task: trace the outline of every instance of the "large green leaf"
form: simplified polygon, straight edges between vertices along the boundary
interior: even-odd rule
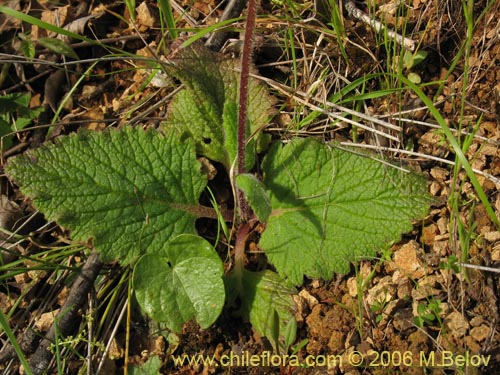
[[[195,140],[198,153],[212,160],[220,162],[229,170],[236,156],[236,141],[238,112],[240,72],[239,61],[232,59],[224,59],[219,55],[209,50],[201,43],[194,43],[185,48],[179,50],[171,60],[172,65],[166,68],[169,73],[182,81],[186,87],[175,96],[169,106],[165,128],[177,128],[192,135]],[[250,168],[255,158],[255,143],[253,135],[265,126],[272,113],[273,100],[262,83],[251,77],[248,87],[249,98],[248,109],[248,122],[246,131],[247,143],[247,167]]]
[[[263,162],[264,180],[273,209],[267,227],[260,240],[260,245],[280,274],[288,277],[295,284],[301,284],[304,276],[330,278],[334,272],[346,274],[352,261],[365,257],[373,256],[385,244],[399,239],[401,234],[412,229],[411,221],[422,217],[427,212],[430,200],[427,195],[425,181],[418,175],[401,171],[378,161],[330,146],[311,139],[295,139],[286,145],[275,144]]]
[[[222,278],[224,271],[222,261],[210,243],[198,236],[192,235],[181,235],[165,245],[159,253],[146,255],[140,259],[135,268],[133,280],[138,302],[146,313],[158,321],[165,322],[170,329],[179,332],[183,323],[191,319],[196,319],[202,328],[209,328],[220,314],[224,304],[225,298],[224,286]]]
[[[133,365],[128,368],[128,375],[161,375],[160,370],[163,364],[157,354],[150,356],[146,362],[137,365]]]
[[[7,174],[19,184],[23,193],[33,199],[33,203],[47,218],[71,229],[73,240],[86,241],[92,238],[94,247],[102,253],[102,260],[118,259],[124,264],[131,263],[146,251],[151,252],[159,251],[171,237],[184,233],[196,233],[194,224],[199,197],[206,185],[206,177],[201,173],[199,163],[196,159],[194,144],[190,139],[181,139],[177,133],[171,132],[165,136],[156,131],[145,131],[141,129],[124,128],[119,130],[113,129],[102,132],[82,132],[61,138],[57,143],[38,148],[10,160],[6,167]]]
[[[296,329],[295,315],[296,306],[294,301],[292,295],[296,293],[296,289],[285,282],[279,275],[272,271],[268,270],[260,272],[254,272],[243,270],[240,276],[233,272],[226,277],[226,284],[228,300],[233,301],[237,295],[241,303],[241,313],[244,319],[249,321],[259,334],[268,338],[272,345],[275,351],[277,351],[292,344],[295,339]],[[237,289],[241,282],[241,289]],[[241,276],[241,280],[237,279]]]

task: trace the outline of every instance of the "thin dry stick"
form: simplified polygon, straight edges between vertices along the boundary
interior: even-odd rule
[[[374,19],[360,9],[356,7],[355,3],[351,0],[347,0],[345,3],[345,7],[350,17],[357,19],[369,25],[377,32],[386,30],[387,36],[395,41],[411,52],[415,51],[415,41],[414,41],[399,34],[392,30],[386,28],[381,22]]]
[[[456,165],[454,161],[449,160],[426,154],[416,152],[403,149],[384,147],[375,145],[361,144],[349,142],[340,142],[339,145],[342,146],[361,148],[368,149],[372,149],[378,151],[395,153],[417,157],[428,160],[433,160],[445,164],[453,166]],[[473,172],[486,178],[496,184],[500,184],[500,179],[490,174],[483,171],[472,168]]]
[[[124,303],[121,310],[115,325],[112,331],[109,339],[96,371],[94,375],[99,375],[103,367],[109,352],[114,339],[120,326],[124,316],[127,310],[127,306],[129,305],[128,301],[128,297],[124,302]]]
[[[459,265],[460,266],[465,268],[481,270],[482,271],[498,273],[500,274],[500,268],[496,268],[484,266],[470,264],[464,263],[458,263]]]

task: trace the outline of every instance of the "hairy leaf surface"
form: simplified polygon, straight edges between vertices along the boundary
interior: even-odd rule
[[[182,324],[191,319],[196,319],[202,328],[209,328],[220,314],[224,304],[225,298],[224,284],[222,279],[224,271],[222,262],[212,245],[199,236],[191,235],[181,235],[166,244],[159,253],[146,255],[140,259],[135,268],[133,280],[138,301],[144,311],[157,321],[165,322],[169,328],[177,332],[181,330]]]
[[[202,43],[195,43],[185,48],[180,49],[172,60],[173,65],[167,68],[170,74],[181,80],[187,86],[175,96],[168,109],[167,121],[163,124],[164,128],[176,128],[192,135],[196,143],[197,152],[210,159],[222,163],[228,171],[235,158],[237,141],[236,140],[238,115],[237,111],[239,80],[240,82],[239,62],[235,60],[222,59],[220,55],[208,50]],[[249,96],[247,138],[247,155],[248,165],[255,160],[255,141],[249,137],[258,130],[265,126],[271,115],[271,108],[273,100],[262,83],[252,77],[249,82]]]
[[[291,337],[295,338],[296,327],[290,324],[295,321],[295,312],[296,306],[294,301],[292,295],[296,293],[296,289],[285,282],[279,275],[272,271],[268,270],[260,272],[254,272],[243,270],[241,277],[241,290],[236,290],[238,283],[237,277],[234,273],[229,275],[226,280],[228,299],[233,300],[237,292],[241,303],[241,312],[244,319],[249,321],[256,330],[263,336],[267,337],[272,344],[276,351],[280,343],[289,343]]]
[[[258,219],[262,222],[266,222],[272,210],[270,201],[266,194],[264,185],[262,183],[255,175],[249,174],[241,174],[235,177],[236,186],[243,191],[251,207]]]
[[[48,218],[72,230],[72,239],[79,241],[87,241],[91,238],[96,249],[101,252],[103,261],[118,259],[125,265],[135,260],[146,251],[158,252],[171,237],[184,233],[196,233],[194,224],[199,197],[206,185],[206,177],[201,173],[199,163],[196,159],[194,144],[190,139],[181,139],[177,133],[171,132],[165,136],[156,131],[145,131],[141,129],[124,128],[119,130],[113,129],[101,132],[82,132],[61,138],[57,143],[40,147],[10,160],[6,167],[7,174],[19,184],[23,193],[33,199],[33,204]]]
[[[264,180],[273,209],[267,227],[259,243],[280,274],[286,276],[295,284],[301,284],[304,275],[329,279],[333,273],[348,273],[351,261],[372,256],[385,244],[399,239],[401,234],[412,229],[411,221],[422,217],[427,212],[430,202],[427,195],[425,181],[415,174],[401,171],[375,160],[323,144],[312,139],[295,139],[286,145],[275,144],[263,162]]]

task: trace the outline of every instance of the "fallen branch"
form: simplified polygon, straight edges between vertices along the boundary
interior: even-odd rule
[[[345,8],[347,11],[349,16],[353,18],[361,21],[371,26],[376,32],[380,32],[386,30],[387,36],[395,41],[411,52],[415,51],[415,41],[414,41],[399,34],[392,30],[386,28],[381,22],[374,19],[360,9],[356,7],[355,3],[351,0],[347,0],[345,3]]]
[[[219,21],[222,22],[239,16],[248,2],[245,0],[229,0]],[[214,31],[209,37],[205,43],[206,46],[214,51],[219,51],[229,37],[231,33],[224,31]]]
[[[49,348],[55,341],[56,335],[63,338],[74,333],[80,322],[80,316],[79,311],[82,307],[87,299],[88,294],[92,287],[97,277],[102,265],[96,252],[92,252],[72,286],[69,295],[60,312],[55,319],[50,329],[40,343],[37,349],[30,360],[30,367],[34,375],[41,375],[47,371],[54,353]]]

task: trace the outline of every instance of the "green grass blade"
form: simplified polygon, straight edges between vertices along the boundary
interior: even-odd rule
[[[399,79],[406,85],[415,92],[427,107],[438,123],[439,124],[449,143],[452,147],[459,162],[465,170],[470,180],[473,185],[480,200],[483,204],[490,218],[497,228],[500,230],[500,221],[496,216],[494,211],[482,187],[474,173],[471,166],[463,152],[460,145],[442,116],[433,103],[418,86],[403,76],[400,76]]]
[[[331,25],[334,31],[335,31],[335,35],[337,39],[337,44],[346,63],[349,63],[349,59],[345,48],[347,36],[342,19],[342,11],[339,6],[337,1],[330,1],[331,13]]]
[[[162,24],[162,28],[166,26],[170,35],[172,40],[178,39],[179,34],[176,25],[175,19],[169,1],[165,0],[158,0],[159,8],[161,17],[160,17]]]
[[[32,371],[19,345],[14,334],[11,330],[5,317],[0,309],[0,327],[2,327],[5,332],[15,351],[17,355],[19,360],[24,368],[24,372],[28,375],[33,375]]]
[[[99,62],[100,61],[95,61],[86,71],[84,74],[83,73],[74,85],[73,85],[69,91],[65,96],[58,107],[51,122],[49,129],[47,134],[50,134],[53,126],[58,121],[60,113],[64,108],[64,106],[68,100],[72,97],[76,90],[82,82],[86,79],[87,79],[88,75],[94,68]]]
[[[128,11],[130,15],[131,20],[134,21],[135,21],[136,17],[136,13],[135,8],[136,3],[135,0],[124,0],[125,3]]]
[[[90,43],[91,44],[100,44],[99,42],[89,39],[81,35],[72,32],[65,29],[45,22],[39,19],[15,10],[4,6],[0,6],[0,12],[13,17],[22,21],[59,34],[72,38]]]
[[[205,27],[201,30],[196,33],[188,39],[182,44],[182,48],[184,48],[192,44],[196,41],[202,38],[206,35],[212,32],[216,32],[216,30],[220,29],[226,26],[244,19],[243,17],[240,17],[236,18],[230,19],[212,25],[208,27]]]

